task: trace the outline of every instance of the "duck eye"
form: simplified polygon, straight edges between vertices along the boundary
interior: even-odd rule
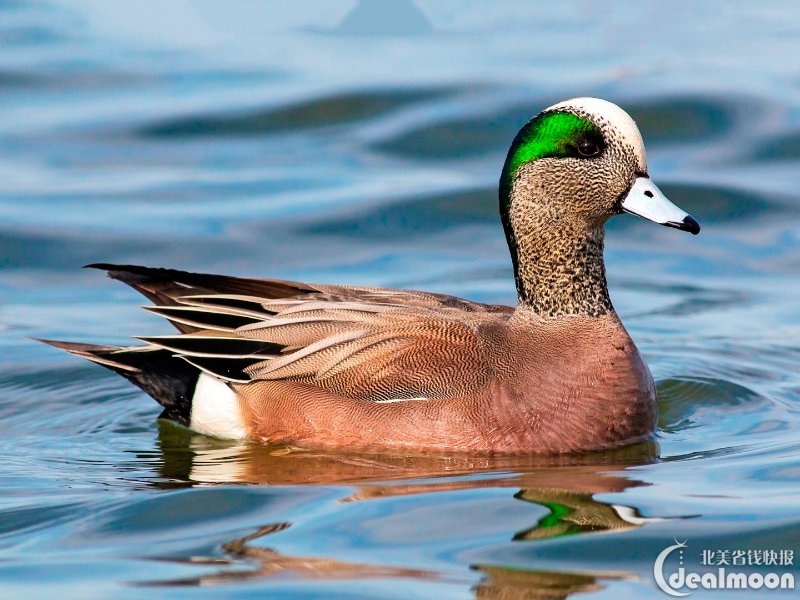
[[[593,157],[599,154],[600,150],[599,146],[595,143],[589,140],[584,140],[579,142],[577,146],[578,153],[583,157]]]

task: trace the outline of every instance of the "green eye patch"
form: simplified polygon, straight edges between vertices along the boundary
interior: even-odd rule
[[[503,187],[510,187],[511,179],[519,166],[527,162],[544,158],[578,156],[576,148],[581,140],[590,139],[604,147],[602,135],[598,127],[589,120],[564,112],[553,112],[539,115],[527,123],[518,133],[511,146],[502,172],[501,181]]]

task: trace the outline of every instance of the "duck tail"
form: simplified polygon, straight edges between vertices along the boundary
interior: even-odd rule
[[[165,349],[151,346],[123,347],[48,340],[36,338],[37,340],[103,366],[126,378],[156,400],[164,409],[160,416],[177,422],[188,427],[191,420],[192,402],[200,373],[198,368]]]

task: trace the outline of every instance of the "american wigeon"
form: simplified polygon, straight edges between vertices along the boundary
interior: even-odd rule
[[[575,98],[547,108],[521,128],[510,147],[500,179],[500,212],[512,259],[518,297],[517,307],[487,305],[436,293],[231,277],[125,265],[91,264],[133,287],[156,304],[149,309],[173,322],[179,335],[141,338],[145,346],[121,347],[55,342],[51,344],[114,370],[150,394],[165,408],[161,416],[216,437],[315,446],[520,453],[562,453],[600,449],[645,438],[653,433],[656,420],[655,388],[650,373],[613,308],[607,287],[603,257],[604,223],[624,211],[696,234],[700,227],[694,219],[668,201],[649,178],[643,141],[634,121],[618,106],[598,98]]]

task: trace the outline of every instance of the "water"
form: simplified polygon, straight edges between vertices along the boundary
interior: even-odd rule
[[[593,598],[661,598],[651,571],[656,555],[675,540],[687,540],[686,560],[697,567],[702,549],[795,549],[800,539],[800,374],[800,214],[797,200],[800,160],[800,15],[792,2],[730,6],[727,2],[617,3],[613,10],[590,3],[404,2],[315,1],[299,3],[109,2],[0,2],[0,432],[0,591],[3,597],[324,597],[559,598],[582,592]],[[26,336],[125,343],[129,335],[167,333],[168,325],[138,309],[136,294],[80,266],[91,261],[126,262],[237,274],[427,289],[493,302],[514,302],[510,263],[496,212],[496,183],[507,146],[520,124],[545,105],[574,95],[598,95],[618,102],[638,120],[646,140],[652,176],[667,194],[704,225],[698,238],[623,216],[608,226],[607,261],[613,300],[657,379],[661,415],[656,442],[593,455],[555,459],[346,455],[222,443],[156,421],[157,405],[111,373],[28,340]],[[776,596],[762,589],[746,597]]]

